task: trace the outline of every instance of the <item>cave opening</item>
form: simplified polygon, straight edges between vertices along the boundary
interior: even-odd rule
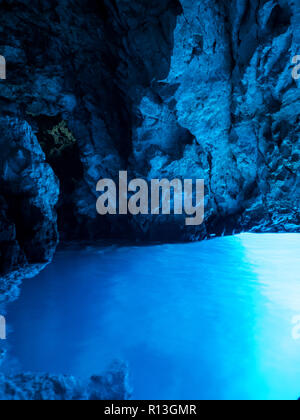
[[[78,229],[78,222],[74,214],[74,193],[79,183],[83,178],[83,165],[80,158],[80,152],[77,141],[69,129],[66,121],[64,121],[60,115],[52,116],[39,115],[34,117],[34,123],[37,127],[37,137],[42,149],[45,154],[47,163],[51,166],[60,183],[60,194],[59,201],[57,205],[58,225],[59,232],[63,234],[66,230],[71,233]]]

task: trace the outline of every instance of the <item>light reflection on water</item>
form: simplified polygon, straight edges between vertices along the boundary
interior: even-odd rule
[[[300,396],[300,342],[292,338],[292,318],[300,313],[300,234],[242,235],[193,244],[165,245],[138,247],[110,247],[63,251],[58,253],[53,264],[33,280],[27,280],[23,287],[20,299],[9,306],[7,318],[13,330],[9,337],[11,357],[18,361],[19,369],[24,370],[72,374],[84,377],[102,371],[113,359],[120,358],[129,362],[134,393],[133,398],[140,399],[295,399]]]

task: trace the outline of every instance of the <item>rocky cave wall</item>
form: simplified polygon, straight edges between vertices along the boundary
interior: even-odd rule
[[[100,1],[84,0],[1,0],[0,5],[0,52],[7,60],[7,79],[0,82],[1,131],[0,188],[1,212],[0,220],[1,296],[14,296],[19,278],[34,274],[50,260],[57,244],[58,232],[63,240],[113,238],[172,241],[193,240],[243,231],[299,231],[299,112],[297,108],[300,92],[297,81],[292,78],[291,58],[299,52],[299,4],[291,0],[268,1],[260,0],[106,0]],[[120,216],[100,217],[95,210],[97,181],[101,178],[117,179],[119,170],[128,170],[130,177],[155,178],[204,178],[206,185],[206,210],[205,223],[198,227],[186,227],[182,217],[147,216],[129,217]]]

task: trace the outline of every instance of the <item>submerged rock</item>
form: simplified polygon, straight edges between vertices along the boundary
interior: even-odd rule
[[[71,376],[59,375],[22,373],[14,375],[8,376],[0,374],[0,400],[82,400],[127,400],[130,396],[130,392],[128,384],[127,371],[127,367],[117,363],[101,376],[93,376],[87,381],[82,381]]]

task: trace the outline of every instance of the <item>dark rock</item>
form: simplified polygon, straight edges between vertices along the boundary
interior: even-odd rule
[[[37,140],[28,124],[15,118],[0,118],[0,129],[1,133],[0,144],[1,149],[0,162],[0,200],[1,204],[0,217],[0,300],[15,297],[17,293],[17,287],[20,279],[36,274],[41,267],[51,261],[57,244],[57,231],[55,206],[58,198],[59,188],[57,180],[51,168],[45,161],[45,157]]]

